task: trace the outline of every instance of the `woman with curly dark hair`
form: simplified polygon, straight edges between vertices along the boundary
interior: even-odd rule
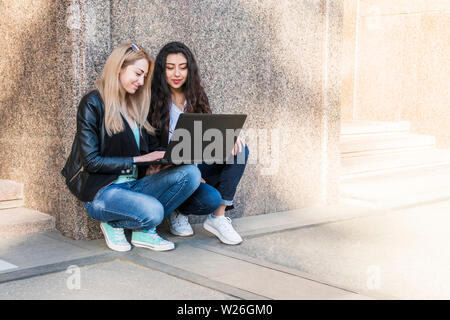
[[[162,48],[157,56],[151,84],[152,93],[148,120],[154,126],[158,133],[161,146],[166,147],[175,128],[180,114],[184,112],[189,113],[211,113],[209,102],[201,82],[199,71],[195,58],[190,49],[181,42],[172,42],[167,44]],[[208,215],[203,225],[205,229],[218,237],[221,242],[228,244],[241,244],[242,239],[232,226],[231,219],[225,216],[225,211],[233,208],[233,200],[237,186],[243,174],[248,157],[248,147],[238,138],[233,153],[235,158],[233,162],[228,161],[224,164],[207,164],[203,163],[198,165],[202,175],[202,182],[197,190],[179,207],[169,217],[170,230],[172,234],[183,236],[193,236],[193,231],[188,221],[187,215],[191,214],[200,215]],[[238,159],[245,159],[244,163]]]
[[[71,192],[83,202],[89,217],[100,222],[100,228],[104,235],[108,247],[116,251],[128,251],[132,248],[125,236],[124,229],[132,230],[131,242],[134,246],[159,251],[171,250],[176,247],[173,243],[159,236],[155,229],[163,219],[197,190],[201,179],[201,172],[193,165],[183,165],[161,172],[145,175],[147,167],[146,163],[164,158],[164,151],[157,151],[158,143],[153,143],[155,130],[147,120],[150,98],[150,78],[154,61],[144,49],[133,43],[126,43],[114,49],[108,58],[94,90],[85,95],[79,104],[77,116],[77,129],[71,153],[62,171]]]

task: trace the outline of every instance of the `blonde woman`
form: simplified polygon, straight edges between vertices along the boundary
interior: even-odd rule
[[[113,51],[107,60],[102,73],[96,84],[96,89],[84,96],[79,105],[77,117],[77,133],[72,151],[78,150],[72,160],[70,156],[62,173],[74,172],[77,165],[77,155],[82,167],[70,181],[80,181],[76,193],[67,182],[71,190],[84,204],[89,217],[101,222],[100,226],[109,249],[120,251],[129,251],[131,247],[124,234],[124,228],[133,230],[131,243],[135,246],[161,251],[174,249],[174,244],[160,237],[155,229],[164,218],[188,198],[199,187],[201,179],[199,170],[193,165],[178,166],[145,176],[146,167],[138,164],[163,158],[164,151],[155,151],[154,147],[155,143],[154,130],[147,120],[150,102],[150,83],[149,78],[152,72],[154,62],[144,50],[135,44],[120,45]]]

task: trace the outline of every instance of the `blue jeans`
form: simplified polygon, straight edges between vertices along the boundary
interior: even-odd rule
[[[208,214],[214,211],[222,204],[226,205],[228,210],[234,208],[233,201],[237,187],[242,177],[247,163],[249,151],[247,146],[235,156],[233,163],[217,164],[199,164],[198,167],[201,172],[201,176],[205,180],[207,184],[201,183],[199,187],[177,210],[186,215],[192,214],[197,215],[203,215]]]
[[[118,228],[130,229],[134,230],[139,229],[147,230],[158,226],[166,216],[178,207],[198,189],[201,179],[200,172],[196,166],[192,165],[181,165],[164,170],[147,176],[139,180],[106,186],[98,191],[93,201],[84,203],[87,212],[90,217],[99,221],[106,222],[113,227]]]

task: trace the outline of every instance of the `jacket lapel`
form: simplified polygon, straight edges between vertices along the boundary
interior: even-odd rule
[[[141,140],[140,141],[140,153],[141,155],[149,153],[148,138],[148,134],[144,127],[140,133]]]
[[[130,149],[130,150],[133,154],[140,155],[140,151],[137,145],[137,143],[132,130],[128,123],[128,121],[124,118],[122,114],[121,115],[123,120],[125,124],[125,136],[127,140],[128,141],[132,141],[130,144],[126,145],[126,149]]]

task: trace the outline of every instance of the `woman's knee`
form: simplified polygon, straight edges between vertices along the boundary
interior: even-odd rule
[[[180,171],[183,172],[183,176],[186,181],[192,186],[193,190],[196,190],[199,186],[201,182],[201,173],[197,166],[193,165],[185,165],[181,167],[180,166]]]
[[[140,221],[142,229],[148,229],[153,228],[159,225],[163,221],[164,217],[164,208],[162,204],[156,199],[151,199],[151,201],[147,201],[144,205],[143,204],[141,221]]]
[[[203,190],[201,198],[203,203],[203,207],[208,207],[208,212],[212,212],[217,209],[220,205],[221,203],[222,197],[219,191],[215,188],[209,185],[205,184],[206,185],[202,185],[204,190]]]

